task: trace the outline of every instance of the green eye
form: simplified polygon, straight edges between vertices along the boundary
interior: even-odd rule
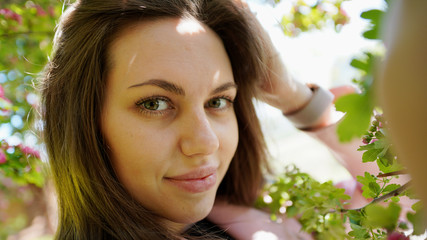
[[[143,101],[138,104],[143,110],[156,111],[160,111],[168,109],[168,103],[166,100],[157,98],[151,98],[153,99],[148,99]]]
[[[221,106],[221,99],[213,99],[209,101],[208,104],[209,107],[218,108]]]
[[[207,103],[207,107],[212,108],[221,109],[227,107],[227,105],[229,102],[227,99],[223,98],[216,98],[209,100]]]
[[[149,110],[157,110],[159,106],[160,105],[158,100],[148,100],[143,103],[144,108],[148,109]]]

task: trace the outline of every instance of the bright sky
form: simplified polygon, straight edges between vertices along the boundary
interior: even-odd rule
[[[374,8],[384,8],[383,0],[354,0],[344,3],[343,7],[350,17],[350,22],[338,33],[333,29],[328,29],[300,34],[300,36],[295,38],[285,37],[279,26],[283,14],[289,11],[291,4],[294,0],[282,0],[282,2],[274,7],[270,4],[265,3],[266,0],[247,0],[253,12],[256,12],[258,17],[265,29],[269,32],[276,47],[282,53],[282,58],[293,75],[302,82],[313,82],[326,87],[348,83],[350,82],[355,73],[354,69],[347,67],[352,57],[360,53],[362,49],[367,49],[372,47],[377,43],[374,41],[367,41],[360,35],[367,26],[367,21],[360,18],[360,12]]]
[[[283,14],[289,11],[292,0],[284,0],[278,5],[274,7],[265,0],[248,0],[251,10],[256,13],[258,18],[265,29],[269,32],[273,42],[280,53],[288,69],[298,81],[315,83],[329,89],[334,86],[350,84],[352,79],[357,75],[357,71],[349,65],[351,59],[366,50],[374,48],[378,42],[364,39],[361,35],[368,25],[367,21],[360,18],[361,12],[375,8],[384,9],[383,0],[352,0],[343,4],[344,9],[350,17],[350,22],[338,33],[333,29],[316,30],[308,33],[303,33],[295,38],[286,37],[279,26]],[[301,170],[310,174],[317,179],[322,181],[331,180],[337,182],[349,177],[348,173],[334,159],[327,148],[302,132],[297,130],[285,119],[280,111],[259,102],[257,110],[270,152],[278,169],[290,163],[296,164]],[[316,0],[306,0],[307,3]]]

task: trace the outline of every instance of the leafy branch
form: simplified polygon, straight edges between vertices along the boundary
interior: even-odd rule
[[[410,182],[407,183],[394,190],[374,199],[370,202],[364,206],[359,208],[353,209],[340,209],[340,212],[356,211],[360,211],[364,210],[367,206],[375,204],[384,202],[392,198],[400,195],[406,191],[409,187],[410,186]]]
[[[342,7],[342,3],[349,0],[319,0],[315,1],[297,0],[293,5],[289,13],[285,14],[282,18],[280,24],[285,35],[292,36],[298,36],[301,32],[305,32],[317,29],[321,29],[328,25],[333,25],[333,26],[337,32],[345,25],[349,22],[349,17]],[[275,0],[275,4],[281,2],[281,0]]]
[[[345,202],[351,198],[344,193],[344,189],[336,188],[331,181],[323,183],[318,182],[307,174],[302,172],[292,164],[286,168],[286,172],[277,177],[275,181],[265,187],[264,193],[258,200],[256,205],[260,208],[268,208],[272,215],[272,220],[276,220],[281,215],[285,215],[290,218],[297,217],[304,231],[314,234],[320,239],[344,239],[346,235],[344,224],[346,218],[341,214],[341,210],[346,203]]]
[[[411,207],[413,211],[406,214],[408,222],[399,222],[402,210],[400,203],[400,197],[404,196],[413,197],[410,191],[410,181],[402,185],[396,184],[393,180],[407,173],[403,166],[398,163],[398,157],[393,150],[393,146],[388,140],[388,134],[387,123],[383,118],[374,100],[375,93],[374,88],[376,63],[380,62],[383,55],[375,52],[364,52],[362,56],[352,60],[349,64],[360,71],[361,77],[352,81],[360,87],[361,92],[347,95],[338,99],[335,104],[337,110],[347,113],[337,127],[338,138],[343,142],[349,141],[355,138],[361,138],[364,144],[358,150],[363,151],[362,162],[373,162],[377,164],[381,173],[374,175],[365,171],[364,176],[357,176],[357,180],[361,183],[362,196],[371,201],[366,205],[357,209],[345,209],[344,207],[349,199],[344,193],[344,189],[338,189],[330,182],[320,183],[300,171],[294,167],[290,167],[272,183],[266,186],[264,193],[257,202],[257,207],[270,209],[273,221],[279,215],[298,218],[303,230],[313,234],[319,239],[410,239],[402,232],[408,230],[410,225],[412,231],[411,235],[419,235],[425,232],[426,220],[422,218],[422,205],[419,201]],[[374,9],[362,13],[361,17],[370,22],[370,27],[362,35],[367,39],[375,39],[379,40],[382,21],[385,11]],[[344,224],[350,224],[351,232],[346,232]],[[302,27],[302,31],[309,30]]]
[[[396,171],[387,173],[382,173],[377,175],[377,177],[385,177],[394,176],[407,174],[409,173],[405,170],[398,170],[400,171]]]

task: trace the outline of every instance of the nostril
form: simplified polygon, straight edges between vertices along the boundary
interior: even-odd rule
[[[214,130],[211,126],[209,122],[201,122],[197,123],[193,122],[194,123],[190,125],[185,129],[180,142],[182,153],[188,156],[197,155],[209,155],[215,152],[219,147],[219,140],[217,135]]]

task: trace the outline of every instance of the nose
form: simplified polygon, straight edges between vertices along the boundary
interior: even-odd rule
[[[214,130],[208,117],[204,111],[203,112],[190,114],[182,119],[181,132],[180,147],[183,154],[190,157],[193,156],[202,156],[209,155],[215,152],[219,147],[219,140],[217,135]]]

